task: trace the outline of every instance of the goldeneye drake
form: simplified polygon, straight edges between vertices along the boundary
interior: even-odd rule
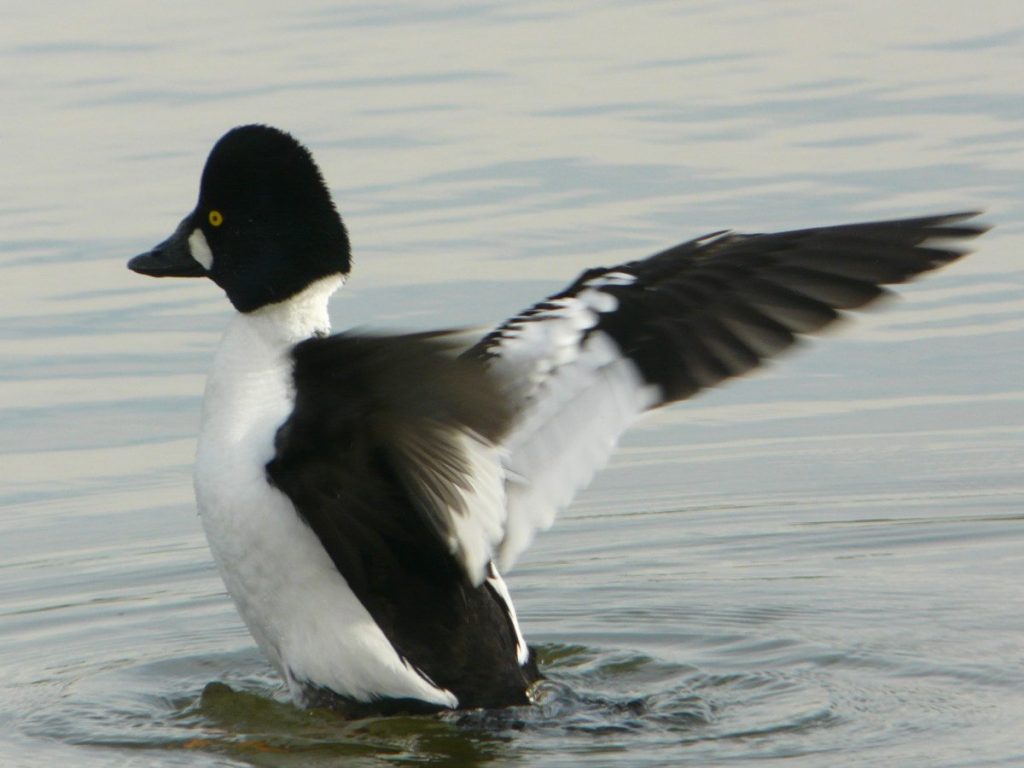
[[[223,289],[235,309],[207,382],[195,469],[195,488],[201,520],[226,587],[258,645],[283,677],[296,704],[378,711],[415,711],[527,704],[540,674],[501,575],[510,568],[538,530],[545,528],[606,460],[618,437],[639,414],[750,371],[768,358],[887,292],[882,288],[952,262],[967,252],[949,241],[970,239],[986,231],[965,213],[760,234],[716,232],[619,266],[589,269],[564,289],[508,320],[460,355],[449,334],[385,335],[351,332],[329,337],[328,300],[351,272],[349,238],[310,151],[287,133],[260,124],[231,129],[212,149],[202,174],[198,202],[168,239],[128,263],[133,271],[150,276],[208,277]]]

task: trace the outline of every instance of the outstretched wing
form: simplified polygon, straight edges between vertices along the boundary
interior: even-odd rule
[[[515,424],[504,440],[508,515],[496,560],[500,569],[508,569],[538,531],[551,525],[556,514],[606,461],[620,434],[645,410],[690,396],[725,379],[747,373],[766,359],[792,346],[801,335],[817,332],[840,317],[841,311],[862,308],[886,293],[884,285],[901,283],[960,258],[966,252],[949,242],[977,237],[987,228],[965,222],[977,213],[958,214],[750,235],[720,232],[684,243],[645,259],[615,267],[588,270],[566,289],[508,320],[466,353],[466,357],[483,361],[502,383],[504,398],[518,411]]]
[[[505,570],[606,461],[620,434],[645,410],[680,399],[745,372],[837,319],[842,311],[863,307],[885,293],[884,285],[900,283],[955,260],[965,253],[951,242],[981,235],[985,227],[964,222],[975,214],[952,215],[753,235],[715,233],[620,267],[588,270],[567,288],[509,320],[457,359],[445,334],[406,336],[343,335],[305,341],[294,349],[295,408],[279,432],[267,477],[291,499],[361,600],[400,592],[421,581],[485,581],[492,560]],[[376,608],[386,624],[391,604]]]

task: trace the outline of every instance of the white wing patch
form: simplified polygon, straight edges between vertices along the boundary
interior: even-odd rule
[[[550,527],[558,511],[569,504],[576,492],[587,484],[608,459],[617,440],[638,415],[658,402],[658,390],[644,381],[634,363],[624,356],[606,333],[592,330],[603,312],[614,312],[618,303],[614,295],[598,290],[601,285],[628,284],[636,278],[624,272],[612,272],[588,282],[579,294],[546,301],[537,311],[515,318],[503,328],[499,351],[488,362],[521,412],[515,426],[504,441],[506,470],[507,516],[505,534],[496,552],[498,568],[507,571],[529,544],[536,530]]]
[[[458,486],[457,491],[463,500],[462,509],[449,510],[452,531],[447,542],[450,552],[457,557],[474,585],[479,586],[485,579],[492,554],[504,535],[506,520],[505,470],[502,465],[503,450],[472,431],[463,431],[456,437],[470,466],[466,474],[467,484]]]
[[[576,362],[580,355],[580,346],[586,332],[597,324],[599,313],[613,311],[617,304],[615,297],[589,288],[577,295],[546,301],[541,311],[514,319],[505,326],[499,355],[490,361],[491,367],[499,376],[508,395],[520,404],[534,397],[539,389],[558,368]]]
[[[508,497],[508,518],[505,537],[498,550],[498,567],[507,571],[530,543],[536,530],[550,528],[556,516],[606,463],[619,437],[639,415],[658,401],[657,389],[645,383],[633,363],[621,355],[612,341],[602,332],[590,336],[579,350],[576,360],[559,367],[537,388],[525,408],[523,418],[506,442],[508,479],[506,489]]]

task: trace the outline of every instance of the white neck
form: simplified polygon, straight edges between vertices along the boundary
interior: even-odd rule
[[[341,286],[343,279],[340,275],[333,275],[317,281],[296,295],[284,301],[262,307],[249,313],[238,313],[233,317],[226,330],[214,364],[215,372],[224,366],[242,372],[261,369],[267,365],[277,366],[294,344],[318,334],[327,334],[330,330],[328,303],[331,295]]]
[[[242,324],[269,343],[289,346],[317,334],[324,334],[330,331],[328,308],[329,298],[342,286],[343,276],[335,274],[318,280],[299,293],[284,301],[268,305],[248,313],[238,313],[231,326]]]
[[[259,421],[268,428],[279,426],[290,410],[292,399],[290,350],[296,344],[315,335],[330,332],[328,300],[344,281],[339,274],[318,281],[290,299],[247,313],[237,313],[229,323],[215,357],[204,397],[203,427],[200,442],[214,434],[224,438],[231,436],[239,438]]]

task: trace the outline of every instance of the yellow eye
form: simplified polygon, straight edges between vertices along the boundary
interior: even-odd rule
[[[219,227],[223,222],[224,218],[221,212],[215,209],[210,209],[208,216],[208,220],[211,226],[215,227]]]

